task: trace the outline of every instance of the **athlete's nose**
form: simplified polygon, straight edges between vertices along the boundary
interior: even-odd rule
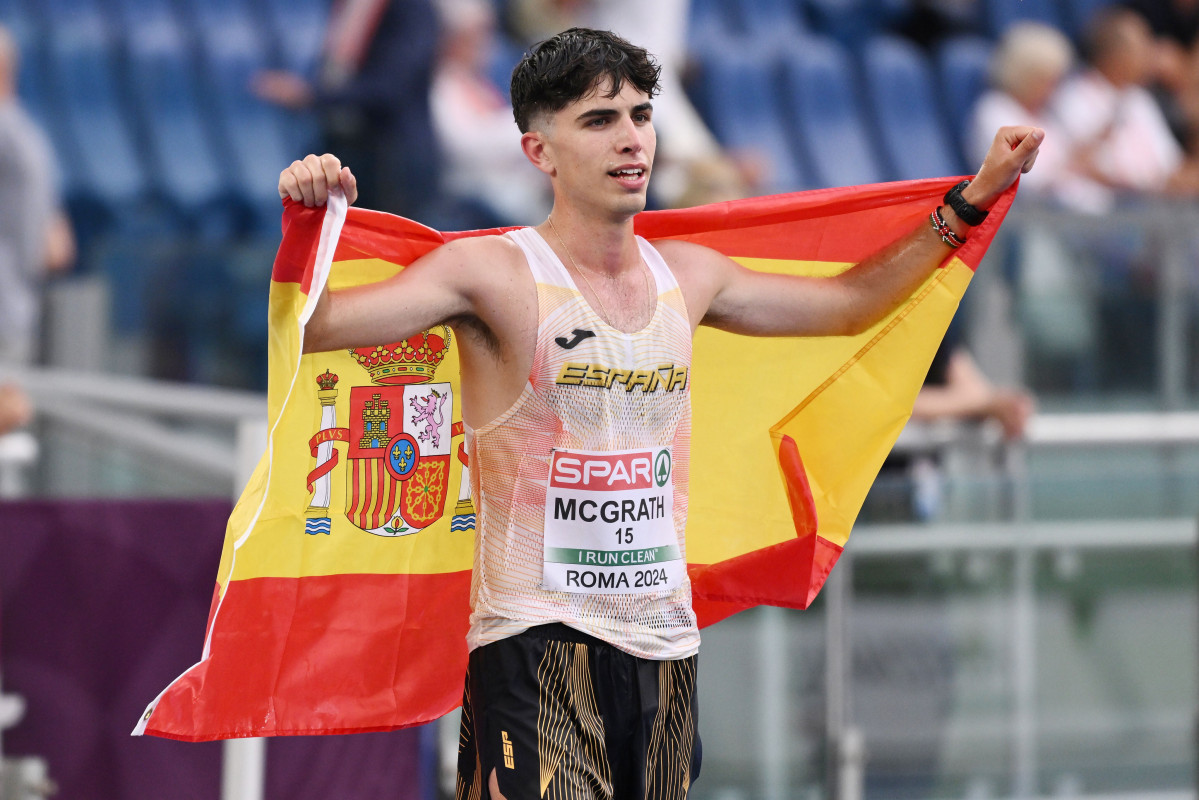
[[[643,149],[642,132],[632,119],[623,119],[619,127],[619,135],[617,141],[618,150],[622,153],[639,153]]]

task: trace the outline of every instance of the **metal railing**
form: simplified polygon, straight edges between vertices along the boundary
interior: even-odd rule
[[[266,398],[261,394],[118,376],[31,369],[20,370],[0,369],[0,380],[16,380],[31,396],[38,416],[52,422],[57,429],[69,429],[109,446],[124,448],[152,460],[215,478],[235,500],[240,495],[267,443]],[[223,742],[221,800],[262,800],[265,789],[265,739],[236,739]],[[0,497],[20,496],[29,489],[24,473],[33,467],[39,448],[37,442],[27,431],[0,437]],[[225,437],[189,431],[189,424],[202,421],[225,431]]]
[[[955,424],[908,425],[895,447],[899,452],[924,453],[964,446],[990,453],[1001,467],[999,478],[1009,490],[1004,522],[858,525],[847,548],[823,591],[826,595],[826,700],[829,753],[827,791],[836,800],[862,800],[865,768],[861,731],[854,726],[851,715],[850,645],[847,630],[852,624],[854,562],[859,560],[948,553],[1002,552],[1011,556],[1013,564],[1011,590],[1013,712],[1010,727],[1013,797],[1034,798],[1039,795],[1036,720],[1035,559],[1039,553],[1057,551],[1182,549],[1193,552],[1199,542],[1199,521],[1192,518],[1155,520],[1032,521],[1027,457],[1030,450],[1138,445],[1172,448],[1199,445],[1199,413],[1164,413],[1039,415],[1032,420],[1024,440],[1016,443],[1004,442],[997,429]],[[778,685],[766,688],[780,696],[786,687]],[[786,795],[767,793],[769,800]]]
[[[182,468],[230,487],[227,491],[240,491],[239,440],[260,438],[266,415],[266,398],[259,393],[176,384],[140,378],[38,369],[17,370],[0,368],[0,380],[15,380],[23,386],[33,400],[39,419],[52,423],[55,429],[116,446],[158,463]],[[3,441],[19,456],[3,461],[11,466],[18,461],[27,467],[31,459],[18,457],[30,450],[26,436],[7,437]],[[208,427],[202,433],[191,430],[197,422]]]
[[[1034,707],[1036,695],[1033,564],[1037,553],[1058,549],[1195,548],[1197,538],[1194,520],[1075,522],[1034,522],[1029,517],[1027,452],[1055,448],[1143,445],[1171,448],[1199,445],[1199,414],[1172,412],[1127,414],[1042,414],[1033,419],[1024,442],[1012,446],[986,427],[952,425],[908,426],[896,447],[909,452],[965,448],[991,453],[1010,492],[1005,522],[859,527],[846,554],[826,587],[828,737],[832,754],[827,784],[839,800],[856,800],[862,796],[862,736],[850,716],[847,626],[853,618],[852,578],[855,561],[934,552],[1006,552],[1014,559],[1011,601],[1015,701],[1010,730],[1014,795],[1035,798],[1037,762]],[[39,415],[115,445],[220,478],[234,495],[245,483],[265,445],[265,399],[259,394],[172,385],[140,379],[33,370],[0,375],[19,380],[33,397]],[[222,796],[225,800],[262,798],[264,745],[260,739],[227,743]],[[764,741],[777,743],[761,752],[762,797],[772,800],[787,797],[786,721],[776,705],[766,704],[761,715]],[[37,442],[25,434],[0,438],[0,486],[18,486],[12,473],[28,469],[37,456]],[[761,661],[763,697],[785,697],[787,679],[779,652]],[[779,618],[764,613],[762,640],[778,643],[785,637]],[[197,420],[226,427],[230,433],[223,441],[187,430]],[[132,429],[152,432],[142,436],[130,436]]]
[[[970,291],[974,298],[1010,278],[1012,285],[1021,283],[1023,269],[1033,272],[1055,268],[1074,282],[1070,292],[1085,296],[1083,301],[1093,303],[1105,289],[1124,292],[1137,291],[1133,283],[1149,282],[1156,309],[1153,351],[1139,354],[1139,358],[1153,363],[1157,384],[1151,387],[1159,409],[1180,410],[1196,399],[1188,394],[1188,335],[1199,294],[1199,284],[1194,267],[1194,252],[1199,243],[1199,205],[1172,200],[1142,201],[1102,215],[1084,214],[1018,202],[995,239],[975,281],[981,285]],[[1061,246],[1055,251],[1062,265],[1046,264],[1030,257],[1026,245],[1038,237],[1047,238]],[[1004,331],[1013,339],[1023,339],[1024,332],[1018,326]],[[1038,250],[1038,257],[1050,255]]]

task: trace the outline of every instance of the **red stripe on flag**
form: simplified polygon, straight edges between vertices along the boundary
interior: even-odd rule
[[[395,729],[428,722],[448,712],[460,702],[466,663],[470,572],[435,575],[373,575],[351,574],[299,578],[260,578],[231,582],[214,622],[210,657],[181,676],[159,699],[146,733],[190,742],[258,735],[334,734]],[[266,613],[287,608],[294,613]]]
[[[798,449],[793,438],[783,435],[779,450],[779,460],[796,531],[796,538],[715,564],[689,566],[697,614],[704,626],[752,605],[765,604],[804,609],[808,607],[815,598],[842,551],[841,547],[818,536],[814,501]]]
[[[780,443],[779,454],[779,463],[784,479],[787,496],[797,534],[801,537],[818,532],[818,523],[815,503],[799,450],[793,438],[788,435],[783,435]]]
[[[359,459],[350,459],[350,465],[349,472],[351,481],[350,490],[350,498],[347,504],[347,518],[360,527],[360,513],[361,499],[360,484]]]
[[[645,212],[635,217],[635,232],[649,239],[678,238],[705,245],[730,256],[743,257],[855,263],[900,237],[905,229],[928,224],[928,212],[941,204],[944,192],[960,179],[947,177],[897,183],[833,188],[734,201],[693,208]],[[970,233],[967,243],[954,254],[973,269],[977,266],[1017,193],[1014,185],[998,199],[986,221]]]
[[[806,261],[856,262],[898,237],[904,225],[924,224],[930,210],[940,204],[944,192],[961,178],[947,177],[903,182],[833,188],[739,200],[684,209],[643,212],[635,217],[635,232],[649,239],[678,238],[703,244],[731,256],[794,260],[799,252]],[[500,233],[511,228],[442,233],[414,221],[375,211],[351,207],[335,252],[335,261],[376,257],[403,266],[450,240]],[[288,199],[284,201],[284,231],[291,226],[305,234],[285,237],[276,260],[273,281],[306,282],[305,270],[315,255],[325,208],[307,208]],[[1015,184],[999,198],[987,220],[974,231],[956,256],[975,269],[1017,194]]]
[[[387,509],[386,504],[390,501],[391,485],[382,459],[378,459],[373,462],[373,481],[376,488],[375,498],[371,514],[371,528],[377,528],[385,521],[383,516]]]
[[[369,524],[369,511],[372,500],[373,485],[368,460],[362,459],[355,459],[356,471],[356,483],[357,505],[354,519],[357,526],[363,528],[372,528]]]
[[[324,218],[324,208],[307,208],[288,199],[284,204],[285,212],[282,219],[283,237],[272,268],[272,282],[300,283],[303,291],[307,293],[318,247]]]

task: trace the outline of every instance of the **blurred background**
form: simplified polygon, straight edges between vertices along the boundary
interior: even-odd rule
[[[700,800],[987,798],[1196,798],[1199,655],[1196,554],[1199,501],[1199,5],[1189,0],[791,0],[0,0],[0,559],[0,798],[102,798],[447,797],[457,733],[452,722],[404,733],[274,740],[256,750],[127,738],[145,703],[198,657],[226,516],[264,442],[268,279],[279,232],[278,171],[307,152],[335,152],[358,174],[362,203],[446,230],[539,222],[548,210],[548,188],[523,160],[506,95],[509,72],[527,45],[574,23],[612,29],[660,56],[664,90],[654,104],[659,143],[651,206],[678,207],[754,195],[975,172],[998,125],[1034,123],[1049,136],[941,349],[910,424],[870,495],[844,559],[810,611],[749,610],[704,632],[703,774],[692,795]]]

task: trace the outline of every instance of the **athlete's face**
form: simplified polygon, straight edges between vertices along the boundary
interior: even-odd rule
[[[626,81],[616,97],[608,97],[610,84],[605,81],[592,92],[555,113],[535,131],[525,135],[526,151],[537,166],[552,177],[556,200],[617,220],[630,217],[645,208],[648,182],[656,147],[650,98]],[[531,142],[529,137],[540,137]]]

